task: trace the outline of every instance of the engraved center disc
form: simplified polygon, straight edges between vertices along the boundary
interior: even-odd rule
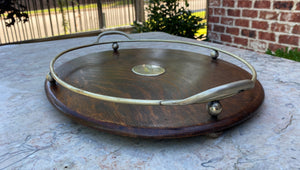
[[[143,65],[138,65],[133,67],[132,70],[135,74],[143,76],[157,76],[163,74],[165,71],[165,69],[157,65],[141,64]]]

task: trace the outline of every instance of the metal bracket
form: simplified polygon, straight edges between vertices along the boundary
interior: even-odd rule
[[[210,102],[208,106],[209,114],[213,116],[217,116],[222,110],[222,106],[218,101],[223,99],[237,94],[242,91],[250,89],[254,87],[257,75],[254,67],[245,60],[233,54],[220,49],[219,49],[201,44],[183,41],[166,40],[146,39],[133,39],[128,35],[122,32],[118,31],[108,31],[110,32],[105,32],[99,35],[95,43],[73,48],[65,51],[56,56],[50,63],[50,74],[47,75],[47,80],[51,82],[57,82],[62,86],[76,93],[100,100],[110,102],[127,104],[146,105],[186,105],[198,103],[203,103]],[[226,54],[238,60],[243,63],[251,70],[252,74],[252,78],[250,79],[241,80],[214,87],[184,99],[168,100],[149,100],[139,99],[123,98],[94,93],[75,87],[65,82],[55,73],[54,68],[54,64],[58,58],[60,58],[63,54],[79,49],[83,48],[97,45],[113,43],[111,47],[115,50],[119,49],[117,43],[132,42],[156,42],[177,43],[190,45],[207,48],[213,50],[215,50],[211,54],[212,59],[217,59],[219,55],[219,52]],[[128,40],[113,41],[107,42],[99,42],[100,38],[106,35],[122,35],[128,38]]]
[[[46,75],[46,79],[51,83],[55,83],[55,78],[54,80],[51,74],[51,72],[50,72]]]
[[[219,57],[219,52],[216,50],[215,50],[211,52],[210,55],[214,61],[215,60]]]
[[[116,51],[117,53],[119,46],[117,42],[113,42],[112,47],[115,53]]]
[[[212,101],[211,103],[210,101],[207,105],[207,110],[209,114],[213,117],[215,117],[219,115],[222,111],[222,106],[220,102],[218,101]]]

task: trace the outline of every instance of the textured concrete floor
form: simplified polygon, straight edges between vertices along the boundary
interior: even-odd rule
[[[160,169],[273,169],[300,169],[300,63],[253,52],[205,42],[197,42],[220,48],[238,55],[250,62],[257,69],[258,77],[265,90],[265,100],[256,116],[242,124],[226,131],[219,138],[210,138],[202,136],[183,139],[161,140],[135,139],[113,135],[91,129],[73,122],[56,110],[48,101],[44,92],[44,79],[49,70],[49,63],[52,58],[61,52],[70,48],[94,42],[97,37],[89,37],[40,43],[4,46],[0,47],[0,165],[0,169]],[[191,40],[168,35],[164,33],[144,33],[146,34],[131,35],[135,38],[151,38]],[[156,48],[166,48],[181,49],[209,54],[209,50],[170,44],[158,44]],[[151,44],[132,44],[123,46],[119,48],[140,47],[149,47]],[[228,60],[242,67],[243,65],[221,54],[222,59]],[[81,55],[92,50],[87,50],[75,55]],[[102,39],[116,38],[111,36]]]

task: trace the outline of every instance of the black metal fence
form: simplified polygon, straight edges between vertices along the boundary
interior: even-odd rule
[[[132,0],[60,0],[23,0],[22,2],[27,8],[27,12],[29,16],[29,22],[21,23],[23,22],[16,22],[12,27],[6,27],[3,15],[0,20],[1,29],[0,34],[0,42],[2,44],[46,37],[56,36],[80,32],[95,30],[106,27],[114,27],[128,25],[135,19],[135,12],[133,2]]]
[[[27,7],[27,12],[29,16],[29,22],[16,22],[13,26],[7,27],[5,25],[4,15],[0,17],[0,44],[20,42],[27,40],[38,39],[47,37],[51,37],[81,32],[97,30],[103,28],[119,27],[122,26],[131,25],[134,21],[138,19],[138,4],[143,0],[19,0],[23,5]],[[206,0],[187,0],[190,4],[189,9],[193,11],[200,11],[206,9]],[[147,4],[147,0],[145,0],[145,7]],[[142,7],[142,10],[146,9]]]

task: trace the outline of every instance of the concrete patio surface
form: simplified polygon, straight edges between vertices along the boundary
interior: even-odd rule
[[[156,32],[157,33],[131,34],[133,38],[144,38],[171,39],[188,41],[210,45],[237,54],[251,63],[257,71],[259,80],[263,85],[265,92],[265,99],[256,116],[240,125],[225,131],[222,135],[217,138],[202,136],[181,139],[165,140],[140,139],[118,136],[92,129],[75,123],[55,109],[48,101],[44,91],[45,76],[49,71],[49,63],[58,53],[73,47],[93,43],[97,37],[90,37],[28,44],[0,46],[0,165],[0,169],[159,169],[270,169],[300,169],[300,63],[259,53],[207,42],[203,42],[169,35],[169,34]],[[128,48],[132,47],[141,48],[149,47],[179,49],[209,54],[210,50],[175,44],[161,44],[153,45],[148,43],[134,44],[120,44],[120,48]],[[241,63],[222,54],[220,58],[245,68]],[[97,49],[93,49],[74,54],[79,56]],[[114,36],[105,36],[102,41],[120,37]],[[110,45],[105,48],[110,50]]]

